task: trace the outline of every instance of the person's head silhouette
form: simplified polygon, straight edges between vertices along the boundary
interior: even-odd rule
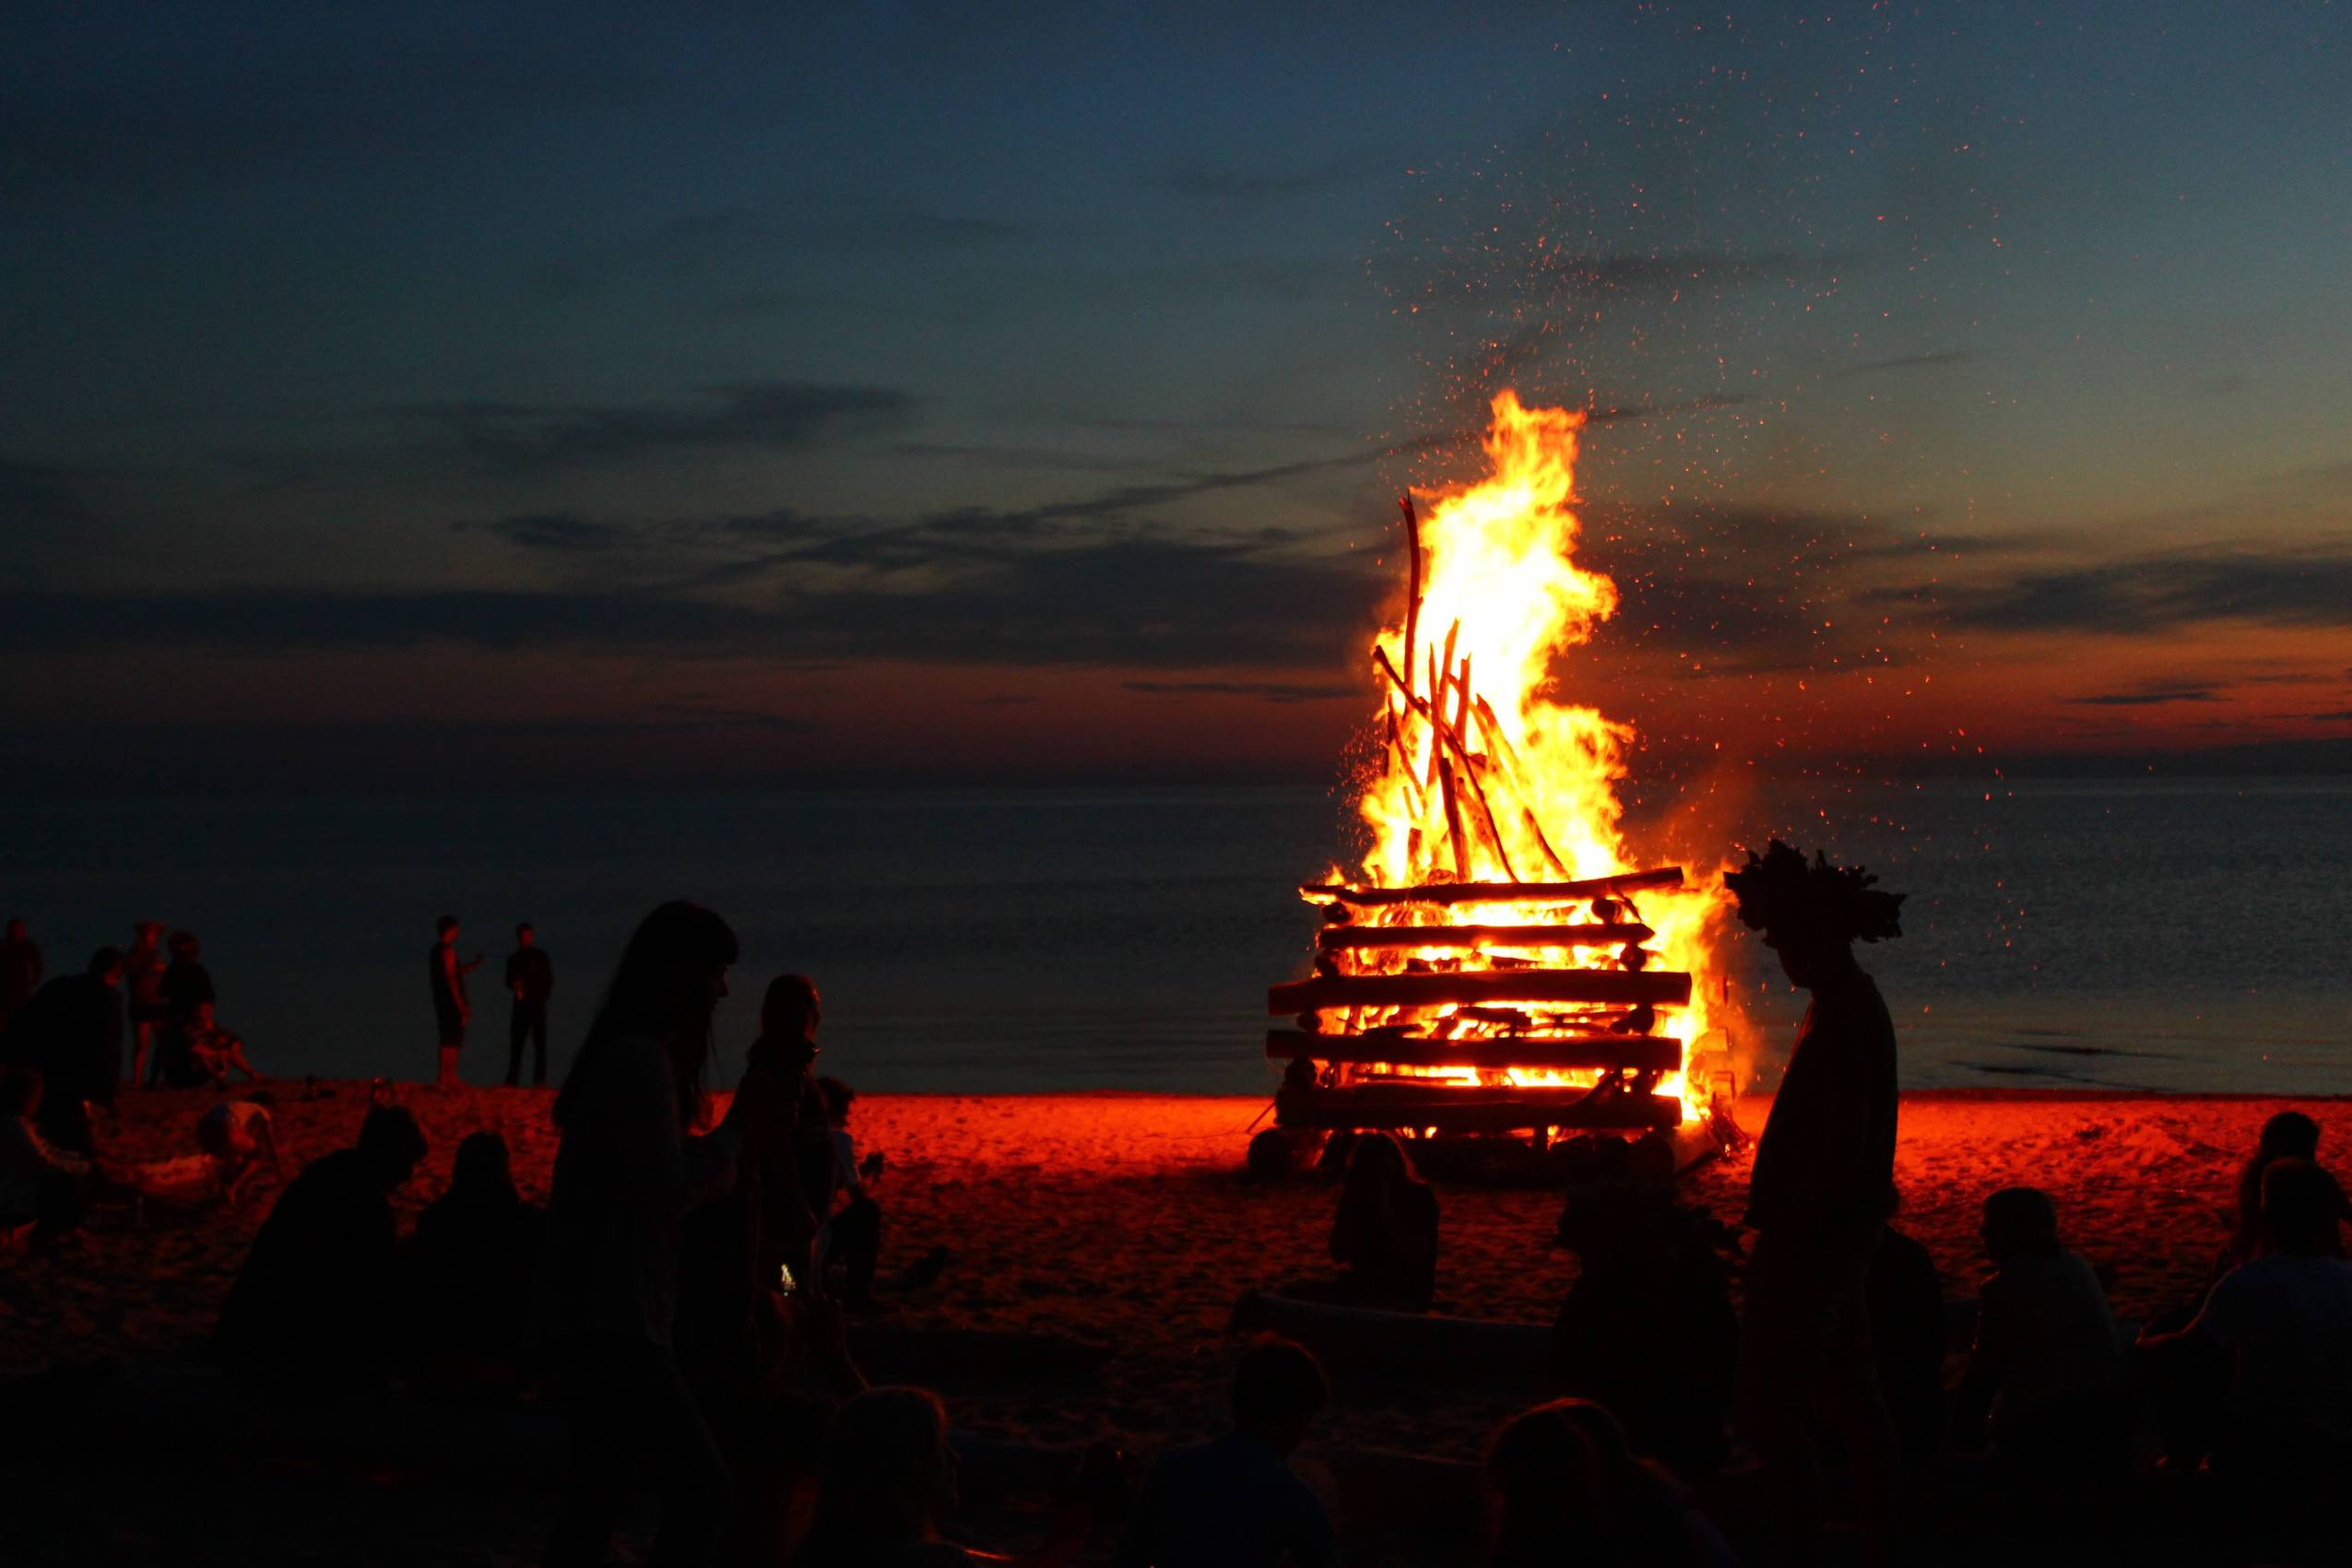
[[[1271,1337],[1260,1340],[1245,1353],[1235,1373],[1230,1402],[1235,1429],[1261,1440],[1280,1454],[1291,1454],[1303,1441],[1308,1424],[1330,1399],[1330,1388],[1320,1363],[1304,1347],[1288,1340]]]
[[[1852,943],[1899,937],[1899,907],[1906,895],[1877,890],[1875,876],[1860,867],[1833,867],[1819,852],[1809,863],[1802,854],[1775,838],[1762,855],[1750,851],[1744,867],[1723,875],[1724,887],[1734,895],[1742,922],[1761,933],[1766,945],[1774,950],[1792,985],[1811,988],[1855,972]]]

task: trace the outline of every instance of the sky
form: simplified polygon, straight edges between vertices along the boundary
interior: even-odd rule
[[[775,6],[12,6],[0,29],[0,788],[48,790],[1329,778],[1377,705],[1364,650],[1400,592],[1394,496],[1477,476],[1476,433],[1495,391],[1591,410],[1579,478],[1588,563],[1618,579],[1619,616],[1557,674],[1559,692],[1636,725],[1646,767],[1839,774],[2079,769],[2288,772],[2352,767],[2352,18],[2341,4],[1617,5]]]

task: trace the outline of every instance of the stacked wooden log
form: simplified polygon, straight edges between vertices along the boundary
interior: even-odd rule
[[[1655,1092],[1663,1077],[1682,1067],[1683,1041],[1659,1030],[1658,1010],[1689,1004],[1691,975],[1648,967],[1650,927],[1631,915],[1635,894],[1682,886],[1681,868],[1664,867],[1593,879],[1543,883],[1447,882],[1405,888],[1308,885],[1300,891],[1325,910],[1315,976],[1269,987],[1269,1014],[1295,1016],[1297,1027],[1267,1032],[1267,1056],[1294,1065],[1277,1103],[1277,1124],[1285,1127],[1550,1133],[1563,1129],[1671,1127],[1681,1120],[1680,1100]],[[1446,912],[1468,904],[1561,915],[1539,923],[1448,924]],[[1597,954],[1602,967],[1558,966],[1519,955]],[[1357,961],[1389,961],[1409,953],[1405,971],[1357,972]],[[1431,925],[1359,922],[1363,911],[1386,919],[1436,918]]]

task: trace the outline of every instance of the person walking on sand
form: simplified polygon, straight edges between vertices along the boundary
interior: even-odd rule
[[[708,1563],[728,1515],[731,1478],[671,1348],[680,1289],[682,1225],[689,1213],[733,1190],[740,1166],[788,1134],[797,1079],[783,1073],[749,1069],[718,1126],[703,1133],[715,1013],[739,950],[734,932],[712,911],[680,901],[655,909],[633,933],[553,1105],[560,1134],[547,1226],[533,1292],[529,1337],[569,1400],[574,1441],[569,1495],[543,1561],[551,1565],[602,1562],[632,1470],[649,1476],[663,1503],[657,1562]]]
[[[461,925],[456,916],[444,914],[436,921],[437,940],[429,952],[429,983],[438,1032],[437,1087],[449,1088],[461,1086],[457,1067],[471,1013],[464,977],[482,963],[483,954],[462,961],[456,956],[455,944]]]
[[[0,1032],[5,1032],[17,1011],[26,1004],[40,986],[46,970],[41,948],[29,937],[25,921],[13,917],[6,924],[5,939],[0,939]]]
[[[527,1037],[534,1046],[534,1087],[545,1087],[547,1078],[548,1009],[553,984],[552,961],[546,951],[536,945],[534,927],[526,921],[515,927],[516,949],[505,961],[505,981],[512,1001],[509,1033],[510,1057],[504,1086],[519,1087],[524,1044]]]
[[[1734,1416],[1781,1510],[1791,1562],[1818,1562],[1824,1526],[1821,1462],[1813,1430],[1816,1413],[1841,1435],[1869,1561],[1885,1560],[1899,1445],[1877,1381],[1868,1320],[1866,1284],[1873,1246],[1894,1206],[1893,1161],[1897,1133],[1896,1039],[1885,1002],[1854,957],[1853,943],[1898,937],[1901,895],[1876,890],[1869,872],[1812,861],[1777,839],[1723,878],[1745,925],[1760,931],[1790,981],[1813,997],[1755,1157],[1746,1224],[1756,1232],[1746,1272]]]

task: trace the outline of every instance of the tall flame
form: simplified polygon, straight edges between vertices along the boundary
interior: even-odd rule
[[[1561,407],[1529,408],[1508,389],[1495,397],[1484,447],[1493,473],[1469,487],[1431,493],[1415,526],[1413,587],[1403,621],[1382,630],[1374,658],[1383,672],[1385,756],[1359,799],[1372,838],[1359,880],[1384,889],[1457,881],[1515,883],[1585,880],[1638,869],[1625,843],[1616,788],[1635,729],[1590,708],[1554,701],[1551,668],[1616,611],[1619,595],[1610,577],[1578,566],[1574,478],[1584,414]],[[1582,902],[1578,919],[1644,924],[1654,933],[1633,950],[1606,946],[1536,948],[1498,941],[1482,949],[1389,948],[1356,962],[1356,973],[1395,973],[1409,967],[1639,969],[1689,973],[1692,1000],[1666,1020],[1603,1019],[1594,1012],[1493,1023],[1474,1008],[1360,1009],[1355,1028],[1412,1022],[1425,1037],[1463,1039],[1601,1027],[1677,1036],[1685,1065],[1721,1011],[1712,955],[1720,899],[1696,889]],[[1409,904],[1368,913],[1378,925],[1451,923],[1526,927],[1561,919],[1557,900],[1453,904],[1440,916]],[[1684,1071],[1658,1082],[1656,1092],[1683,1097],[1686,1117],[1700,1114],[1713,1077]],[[1593,1083],[1595,1073],[1510,1068],[1503,1081],[1523,1085]],[[1382,1067],[1379,1073],[1467,1082],[1492,1081],[1474,1068]]]

